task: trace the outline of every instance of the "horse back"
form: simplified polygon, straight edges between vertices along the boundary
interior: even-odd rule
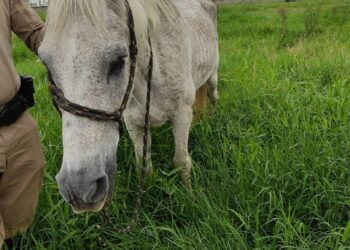
[[[179,12],[182,16],[182,18],[186,24],[183,29],[189,39],[192,71],[192,76],[196,89],[202,86],[217,70],[219,57],[218,46],[217,23],[217,8],[215,3],[211,0],[194,0],[190,1],[186,0],[175,0]]]

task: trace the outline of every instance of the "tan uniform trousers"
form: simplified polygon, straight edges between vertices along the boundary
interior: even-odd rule
[[[38,200],[39,193],[43,182],[43,175],[44,159],[40,142],[39,135],[35,121],[30,114],[26,112],[12,125],[5,127],[0,127],[0,220],[0,249],[3,244],[3,240],[12,238],[16,234],[25,231],[29,226],[33,220]]]

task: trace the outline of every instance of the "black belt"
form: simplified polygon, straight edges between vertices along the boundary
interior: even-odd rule
[[[19,90],[15,97],[11,101],[4,105],[0,105],[0,127],[10,125],[16,121],[27,109],[34,106],[34,95],[35,91],[34,89],[33,78],[25,76],[21,76],[21,85]]]

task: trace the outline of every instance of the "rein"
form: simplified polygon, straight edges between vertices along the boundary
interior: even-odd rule
[[[130,41],[129,48],[129,52],[131,64],[130,65],[130,73],[127,88],[120,108],[114,112],[108,112],[87,107],[74,103],[65,98],[63,92],[55,83],[52,78],[50,71],[48,69],[49,88],[52,98],[57,110],[61,114],[60,108],[61,109],[74,115],[100,121],[113,121],[119,123],[119,131],[122,136],[123,132],[123,113],[126,109],[134,82],[136,66],[136,60],[138,53],[137,42],[134,27],[134,18],[128,1],[126,0],[125,2],[128,18],[127,16]],[[143,153],[141,173],[138,190],[138,194],[135,203],[135,209],[130,222],[126,228],[119,228],[113,227],[113,229],[120,233],[126,233],[130,232],[136,223],[140,215],[143,198],[145,191],[144,189],[145,173],[147,162],[147,145],[149,129],[149,119],[151,95],[151,85],[153,73],[153,53],[151,39],[148,31],[148,38],[150,49],[150,57],[148,69],[146,109],[144,121],[143,149]]]

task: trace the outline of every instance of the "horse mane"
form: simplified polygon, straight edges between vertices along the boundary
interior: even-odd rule
[[[80,21],[87,21],[98,31],[103,35],[109,35],[107,20],[106,20],[108,8],[117,8],[120,4],[124,4],[124,1],[128,1],[134,17],[135,26],[135,30],[138,40],[143,40],[147,32],[148,26],[156,27],[160,22],[160,12],[169,13],[170,11],[168,0],[112,0],[51,0],[49,4],[46,25],[46,38],[54,37],[61,33],[61,32],[67,23],[71,23],[75,21],[78,16]]]

